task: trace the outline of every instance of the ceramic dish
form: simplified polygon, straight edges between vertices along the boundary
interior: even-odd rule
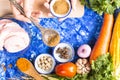
[[[70,44],[66,43],[59,43],[54,49],[53,54],[54,58],[59,62],[63,62],[61,63],[72,61],[74,57],[75,51],[74,53],[74,49]]]
[[[39,54],[35,60],[35,67],[38,72],[43,74],[47,74],[51,73],[54,69],[55,65],[55,61],[53,57],[51,55],[47,54],[40,54],[40,56]]]
[[[51,2],[50,2],[50,10],[54,17],[55,16],[56,17],[62,18],[65,17],[70,14],[71,11],[71,4],[69,0],[62,0],[60,1],[60,0],[51,0]],[[64,1],[66,1],[64,2]],[[66,3],[65,2],[66,2]]]

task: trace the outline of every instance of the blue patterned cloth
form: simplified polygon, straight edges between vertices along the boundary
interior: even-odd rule
[[[44,18],[40,19],[40,24],[44,27],[52,28],[59,32],[61,37],[61,42],[66,42],[71,44],[74,48],[76,53],[77,50],[80,45],[85,44],[85,43],[90,45],[92,48],[99,34],[101,26],[103,21],[103,17],[98,15],[98,14],[92,11],[91,9],[85,8],[85,13],[83,17],[79,18],[68,18],[65,20],[61,22],[56,18]],[[31,40],[30,46],[24,50],[15,54],[11,54],[6,51],[7,50],[1,51],[0,52],[0,64],[1,64],[5,65],[6,69],[6,71],[4,71],[2,66],[0,66],[0,80],[7,80],[9,78],[20,78],[21,75],[23,75],[17,68],[15,64],[17,59],[21,57],[24,57],[30,60],[33,64],[35,59],[39,54],[43,53],[47,53],[52,55],[53,48],[46,46],[43,42],[41,38],[41,34],[38,28],[33,25],[29,23],[25,23],[18,21],[14,19],[11,19],[21,25],[25,30],[29,33]],[[78,57],[75,53],[75,57],[73,61],[75,61]],[[12,64],[12,66],[10,69],[9,64]]]

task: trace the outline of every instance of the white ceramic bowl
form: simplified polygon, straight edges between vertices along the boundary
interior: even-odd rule
[[[74,53],[75,55],[74,49],[70,44],[66,43],[60,43],[54,48],[53,55],[54,57],[57,61],[62,63],[72,61],[74,57]],[[59,53],[57,52],[58,48],[62,48],[61,49],[65,48],[65,47],[69,49],[67,53],[69,56],[69,58],[65,59],[66,58],[61,58]]]
[[[71,11],[71,4],[69,0],[65,0],[68,4],[69,8],[67,12],[63,14],[58,14],[54,11],[53,7],[56,2],[60,0],[51,0],[50,5],[50,10],[53,16],[60,18],[61,18],[65,17],[69,15]],[[63,5],[63,7],[64,7],[64,6]],[[62,10],[62,9],[61,8],[61,10]]]
[[[36,59],[35,58],[35,63],[34,64],[36,65],[34,65],[36,69],[39,73],[46,74],[47,74],[51,73],[54,69],[56,63],[53,57],[50,55],[46,53],[38,55]],[[52,62],[51,68],[48,70],[41,69],[38,64],[40,58],[44,57],[42,56],[46,56],[50,58],[51,58]],[[40,66],[42,66],[41,64]]]

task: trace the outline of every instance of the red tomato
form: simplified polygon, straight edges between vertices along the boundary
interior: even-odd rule
[[[72,78],[73,77],[76,75],[77,68],[75,64],[71,62],[67,62],[67,63],[60,64],[55,67],[55,71],[57,75],[64,77]]]

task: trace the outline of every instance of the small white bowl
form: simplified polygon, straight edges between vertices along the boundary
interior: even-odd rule
[[[67,12],[63,14],[58,14],[54,11],[53,7],[56,2],[60,0],[51,0],[50,5],[50,10],[53,16],[60,18],[61,18],[65,17],[69,15],[71,11],[71,5],[70,0],[65,0],[68,4],[69,8]],[[64,6],[63,5],[63,7],[64,7]],[[61,10],[62,12],[62,9]]]
[[[53,71],[56,64],[56,63],[53,57],[50,55],[46,53],[38,55],[36,59],[35,60],[35,67],[38,72],[44,74],[48,74],[52,72]],[[46,56],[50,58],[51,58],[52,62],[51,60],[52,63],[51,68],[49,70],[45,70],[40,67],[43,66],[37,63],[39,62],[40,64],[40,59],[44,57],[42,56]],[[50,62],[46,63],[49,64],[49,63]],[[47,59],[48,59],[48,58],[47,57]],[[44,61],[45,61],[45,60],[44,59]]]
[[[75,52],[74,53],[74,49],[70,44],[66,43],[59,43],[54,49],[53,54],[54,58],[59,62],[63,63],[68,62],[73,60]],[[65,53],[69,55],[69,58],[65,59],[66,58],[61,58],[60,56],[61,54],[57,52],[58,48],[61,48],[62,49],[66,47],[68,49],[69,49],[67,53]]]

